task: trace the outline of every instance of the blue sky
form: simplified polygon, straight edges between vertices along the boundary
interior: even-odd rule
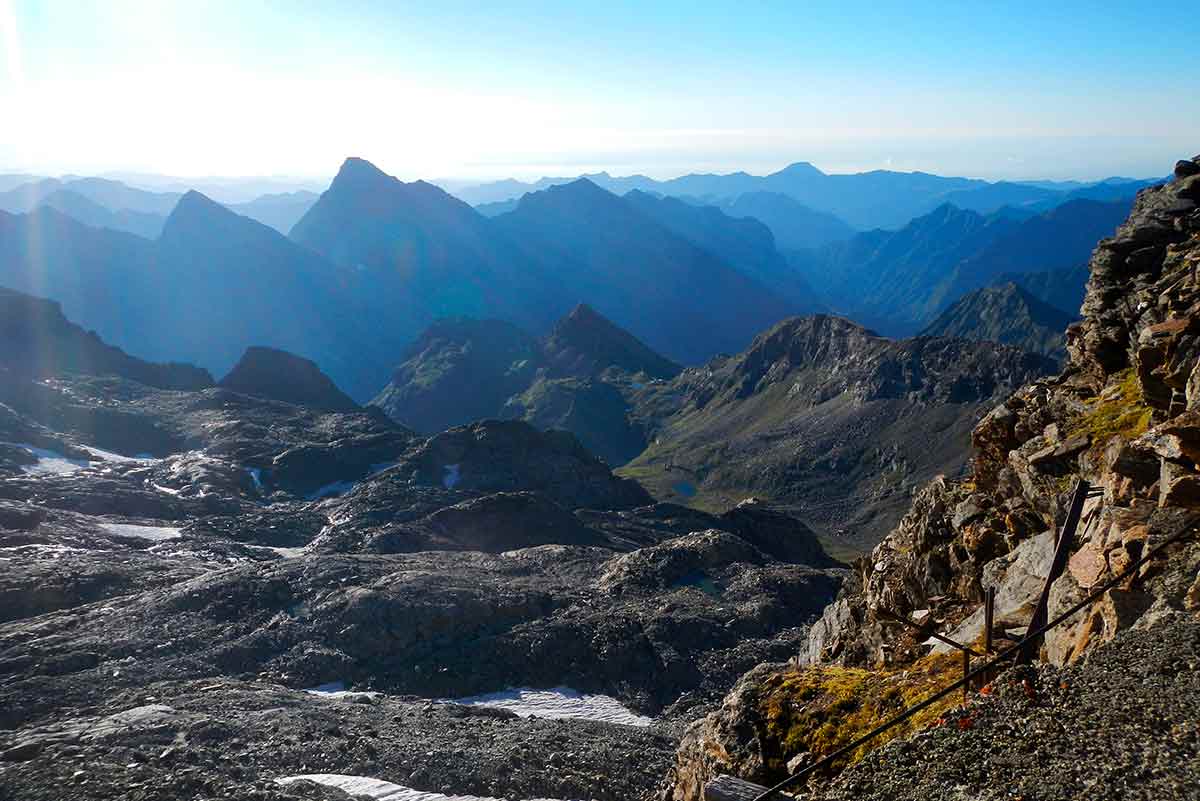
[[[1179,30],[1195,9],[1182,3],[658,3],[260,2],[130,2],[126,0],[0,0],[0,105],[8,111],[0,144],[0,171],[85,172],[132,170],[187,175],[330,175],[345,155],[362,155],[400,177],[530,177],[604,169],[665,177],[690,171],[770,171],[802,159],[833,172],[885,168],[998,178],[1086,178],[1165,175],[1175,159],[1200,152],[1200,78],[1193,42]]]

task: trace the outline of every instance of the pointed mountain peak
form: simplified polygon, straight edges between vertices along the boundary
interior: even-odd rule
[[[822,171],[810,163],[802,161],[790,164],[779,171],[774,175],[785,175],[791,177],[796,177],[807,176],[818,177],[826,175]]]
[[[379,181],[393,181],[398,180],[385,173],[369,161],[358,157],[348,157],[343,163],[336,176],[331,187],[341,184],[348,184],[353,186],[373,183]]]
[[[240,216],[222,205],[195,190],[189,190],[180,198],[163,227],[162,238],[169,238],[181,233],[194,232],[198,229],[209,230],[213,227],[226,227],[237,224]]]
[[[642,372],[654,377],[669,378],[679,373],[680,367],[655,352],[631,334],[615,324],[588,305],[581,303],[556,324],[552,332],[544,343],[544,351],[553,364],[574,372],[588,371],[599,372],[609,367],[616,367],[631,373]]]

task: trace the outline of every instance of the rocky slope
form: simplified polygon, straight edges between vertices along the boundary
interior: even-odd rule
[[[1065,356],[1066,329],[1076,318],[1039,300],[1012,281],[998,286],[988,287],[969,293],[950,307],[921,332],[920,336],[944,336],[1002,343],[1062,360]]]
[[[582,303],[556,324],[546,337],[538,339],[505,322],[458,319],[439,321],[423,333],[381,393],[371,402],[397,421],[421,431],[432,432],[481,419],[494,418],[522,419],[542,429],[559,429],[573,432],[590,450],[614,465],[622,464],[646,448],[644,427],[630,416],[631,400],[640,387],[675,376],[681,368]]]
[[[1193,323],[1200,311],[1200,157],[1177,164],[1173,181],[1141,192],[1126,223],[1094,249],[1082,321],[1068,329],[1069,362],[1059,375],[1033,382],[1008,398],[975,427],[973,468],[966,482],[936,481],[922,490],[897,528],[856,566],[856,574],[812,630],[793,667],[763,668],[727,699],[721,711],[693,727],[679,756],[675,798],[696,798],[694,788],[717,770],[769,782],[783,777],[786,763],[826,754],[832,735],[795,716],[809,701],[787,687],[804,688],[819,673],[826,698],[864,667],[903,676],[939,657],[926,655],[933,643],[882,615],[883,609],[901,613],[966,643],[982,638],[984,588],[998,593],[994,634],[1004,642],[1025,627],[1050,570],[1056,534],[1076,480],[1083,479],[1099,490],[1087,499],[1066,568],[1050,588],[1049,616],[1059,616],[1160,542],[1177,535],[1183,538],[1117,587],[1107,590],[1043,638],[1038,657],[1063,671],[1041,668],[1037,676],[1007,673],[995,694],[945,718],[950,726],[881,749],[815,798],[1000,798],[994,776],[1003,775],[1006,790],[1028,789],[1039,797],[1189,798],[1198,760],[1194,734],[1196,614],[1200,589],[1200,471],[1200,416],[1200,332]],[[848,735],[865,722],[846,714],[828,723]],[[1036,760],[1025,766],[1029,728],[1043,732],[1036,744]],[[777,686],[775,708],[734,700],[763,698]],[[1139,765],[1137,785],[1120,766]]]
[[[521,421],[489,421],[421,437],[372,410],[329,411],[216,387],[190,391],[152,388],[120,376],[89,376],[57,369],[34,377],[5,373],[0,390],[0,798],[91,798],[167,798],[202,794],[246,798],[347,799],[343,791],[301,781],[282,787],[275,780],[299,775],[350,774],[444,795],[618,799],[649,798],[670,760],[682,721],[707,709],[754,663],[784,658],[803,643],[804,627],[833,597],[847,572],[824,553],[810,529],[784,513],[751,503],[718,516],[653,501],[637,483],[616,476],[567,432],[540,432]],[[476,699],[467,707],[442,700],[534,687],[553,701],[535,715],[569,714],[563,721],[520,717]]]
[[[842,538],[844,546],[869,547],[887,532],[908,504],[910,491],[938,473],[958,473],[964,464],[970,429],[992,405],[1025,382],[1052,369],[1049,360],[1011,348],[946,338],[887,339],[839,317],[819,316],[787,320],[758,337],[746,352],[685,371],[672,382],[647,387],[637,395],[635,411],[653,424],[653,444],[621,472],[640,479],[657,497],[724,509],[751,495],[787,504],[821,532]]]

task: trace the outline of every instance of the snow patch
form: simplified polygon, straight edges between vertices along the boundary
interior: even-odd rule
[[[616,699],[609,696],[596,694],[584,694],[570,688],[561,686],[552,689],[539,690],[528,688],[514,688],[505,691],[456,699],[440,699],[444,703],[491,707],[509,710],[522,717],[533,716],[558,719],[575,718],[642,727],[650,726],[653,722],[651,718],[639,715],[626,708]]]
[[[404,786],[377,779],[367,777],[337,774],[307,774],[279,778],[275,780],[278,784],[285,785],[302,780],[307,780],[323,785],[340,789],[352,796],[365,796],[378,801],[504,801],[496,798],[458,795],[451,796],[415,790]],[[531,801],[552,801],[548,799],[534,799]]]
[[[372,699],[380,696],[379,692],[357,691],[348,691],[343,681],[335,681],[304,690],[304,692],[318,696],[336,699],[356,700],[360,698],[367,698]]]
[[[68,457],[59,452],[49,449],[37,447],[27,443],[3,443],[26,449],[38,458],[38,463],[23,467],[25,473],[31,475],[43,475],[52,474],[65,475],[93,467],[104,462],[132,464],[147,464],[157,460],[150,458],[130,457],[88,446],[81,446],[79,448],[94,458],[87,459]]]
[[[154,541],[163,541],[177,538],[181,536],[181,529],[177,527],[166,527],[109,523],[100,523],[99,527],[111,533],[122,536],[136,537]]]
[[[445,488],[452,489],[458,485],[461,479],[460,464],[446,465],[444,468],[445,474],[443,478],[443,484]]]
[[[69,458],[58,452],[49,449],[39,448],[27,443],[11,443],[27,450],[39,459],[37,463],[23,467],[24,472],[31,475],[44,474],[58,474],[63,475],[72,473],[91,467],[91,462],[85,459]]]

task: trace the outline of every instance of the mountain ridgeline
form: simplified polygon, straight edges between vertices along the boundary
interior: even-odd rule
[[[776,251],[769,231],[756,222],[686,206],[681,214],[659,208],[659,200],[616,197],[585,180],[527,197],[513,212],[490,219],[430,183],[402,183],[360,159],[348,159],[331,185],[291,228],[290,238],[194,191],[164,199],[164,193],[130,192],[111,201],[160,210],[169,199],[173,204],[153,239],[82,222],[39,200],[61,191],[112,189],[74,181],[12,191],[38,194],[14,214],[0,211],[0,285],[58,300],[68,315],[117,345],[152,359],[186,359],[220,375],[230,370],[248,346],[257,345],[285,350],[316,362],[349,396],[363,402],[378,392],[407,346],[438,318],[502,319],[540,337],[581,301],[670,359],[697,364],[720,352],[739,350],[758,332],[789,315],[821,308],[818,300]],[[301,196],[260,199],[259,209],[276,208],[278,226],[312,199]]]

